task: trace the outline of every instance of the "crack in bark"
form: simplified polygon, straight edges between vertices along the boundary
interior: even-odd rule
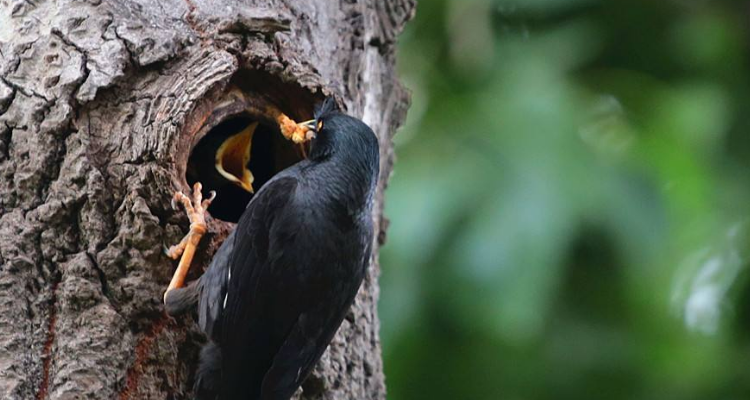
[[[7,71],[5,71],[4,76],[0,76],[0,78],[5,78],[9,75],[16,72],[20,65],[21,60],[20,58],[20,54],[23,54],[31,48],[36,42],[36,40],[34,40],[23,44],[19,46],[22,48],[17,54],[11,54],[14,56],[7,62],[7,66],[9,67]]]
[[[137,59],[134,53],[133,49],[130,48],[130,43],[121,36],[117,29],[117,27],[116,27],[112,30],[114,35],[120,42],[121,42],[125,50],[128,55],[128,58],[131,65],[135,65],[137,63]]]
[[[0,98],[0,116],[6,112],[10,107],[15,99],[16,95],[16,90],[6,82],[4,78],[0,77],[0,83],[4,84],[8,88],[10,89],[10,93],[4,98]]]
[[[81,56],[82,60],[81,64],[82,72],[82,76],[75,82],[71,92],[72,96],[70,98],[70,102],[77,102],[76,95],[78,91],[85,83],[89,77],[91,72],[88,66],[89,58],[87,51],[80,47],[70,40],[57,28],[51,28],[51,35],[56,37],[68,46],[69,46],[76,50]]]
[[[5,84],[9,86],[13,89],[23,94],[28,97],[35,97],[44,101],[45,105],[52,103],[54,99],[49,99],[42,95],[36,92],[35,90],[26,88],[11,81],[4,77],[0,77],[0,78]]]

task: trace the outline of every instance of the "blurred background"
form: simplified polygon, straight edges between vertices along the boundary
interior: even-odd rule
[[[381,329],[389,399],[750,399],[750,2],[694,0],[420,0],[415,18],[400,39],[398,64],[402,81],[414,94],[406,125],[396,136],[398,159],[387,195],[388,237],[381,254]]]

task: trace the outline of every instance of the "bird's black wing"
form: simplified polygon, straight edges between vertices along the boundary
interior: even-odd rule
[[[371,225],[355,225],[332,218],[344,211],[329,213],[306,203],[313,195],[298,189],[295,180],[291,180],[272,193],[262,202],[251,204],[238,226],[231,266],[232,276],[228,286],[227,306],[224,310],[222,335],[224,389],[234,391],[223,394],[227,398],[288,399],[307,375],[324,351],[338,328],[357,292],[370,256]]]
[[[289,399],[303,382],[314,367],[316,362],[322,355],[338,330],[355,297],[369,261],[370,251],[371,246],[367,245],[359,271],[360,275],[348,282],[346,287],[338,287],[340,296],[331,296],[331,302],[320,303],[300,314],[284,343],[274,358],[273,364],[265,376],[262,385],[263,398],[276,399]]]
[[[235,230],[234,247],[229,265],[231,273],[227,286],[226,304],[223,309],[221,332],[219,343],[222,349],[222,367],[224,398],[248,398],[248,393],[257,396],[265,371],[269,368],[275,353],[281,345],[297,316],[289,313],[295,306],[274,303],[273,298],[283,298],[284,281],[274,278],[274,271],[278,272],[280,267],[277,256],[269,253],[269,241],[284,242],[286,238],[277,236],[271,239],[271,231],[278,216],[290,216],[292,211],[288,205],[295,194],[298,180],[290,174],[269,181],[257,194],[247,207]]]
[[[235,232],[233,231],[224,241],[213,257],[208,269],[201,277],[199,282],[200,292],[200,296],[198,308],[199,325],[205,334],[213,340],[217,340],[219,336],[218,330],[221,325],[221,316],[223,309],[223,304],[227,288],[227,280],[231,256],[234,246],[234,240]]]

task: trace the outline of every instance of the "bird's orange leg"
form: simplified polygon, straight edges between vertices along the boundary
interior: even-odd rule
[[[175,259],[181,255],[181,259],[168,287],[164,295],[165,300],[168,292],[174,289],[184,286],[184,281],[195,253],[195,250],[200,240],[207,230],[205,222],[205,212],[215,197],[216,193],[212,191],[209,198],[203,200],[201,191],[202,187],[200,183],[195,183],[193,188],[192,199],[181,192],[176,192],[171,203],[175,209],[178,202],[182,204],[187,212],[190,223],[190,232],[176,245],[171,247],[165,251],[168,257]]]

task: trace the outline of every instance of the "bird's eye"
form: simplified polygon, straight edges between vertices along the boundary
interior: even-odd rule
[[[321,131],[323,127],[323,122],[321,121],[319,121],[317,125],[317,131]]]

